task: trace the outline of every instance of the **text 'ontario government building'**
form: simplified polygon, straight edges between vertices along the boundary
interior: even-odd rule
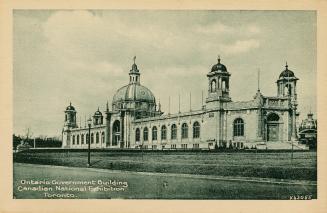
[[[221,62],[220,58],[207,74],[208,82],[208,91],[205,103],[200,110],[170,114],[164,114],[161,110],[160,103],[157,104],[154,94],[146,87],[141,84],[141,75],[134,58],[134,62],[129,73],[129,83],[119,89],[113,97],[111,111],[107,103],[106,111],[102,112],[98,109],[94,114],[90,128],[90,137],[88,127],[78,126],[76,120],[76,109],[70,104],[65,111],[65,121],[62,133],[63,148],[87,148],[89,137],[92,148],[151,149],[202,149],[231,148],[244,149],[249,148],[272,149],[304,149],[297,141],[296,123],[298,118],[296,85],[298,80],[293,71],[289,70],[287,65],[277,78],[277,95],[273,97],[264,96],[258,89],[252,101],[233,102],[230,96],[230,81],[231,75]]]

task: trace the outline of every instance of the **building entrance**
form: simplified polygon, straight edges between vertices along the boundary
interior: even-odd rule
[[[279,136],[280,135],[279,128],[279,120],[280,120],[279,116],[275,113],[272,113],[268,115],[267,120],[267,140],[270,141],[278,141],[280,139]]]

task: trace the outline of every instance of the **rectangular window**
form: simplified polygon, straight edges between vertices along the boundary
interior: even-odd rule
[[[199,144],[193,144],[193,148],[196,149],[200,148],[199,147]]]
[[[171,128],[171,138],[172,140],[177,139],[177,128],[175,124],[173,124]]]
[[[181,145],[182,149],[187,149],[187,144],[183,144]]]
[[[165,125],[163,129],[162,127],[161,134],[161,138],[162,140],[166,140],[167,136]]]

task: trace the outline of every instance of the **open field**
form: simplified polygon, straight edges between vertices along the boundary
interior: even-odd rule
[[[91,153],[91,160],[92,168],[97,168],[126,171],[166,173],[205,175],[258,178],[266,178],[296,180],[306,180],[317,181],[316,156],[316,152],[294,152],[292,161],[290,152],[235,152],[231,153],[221,152],[162,152],[123,152],[99,151]],[[65,166],[76,167],[86,167],[87,161],[87,152],[83,151],[75,152],[64,151],[66,152],[53,151],[49,152],[43,151],[36,152],[30,151],[28,152],[14,153],[14,162],[36,164]]]

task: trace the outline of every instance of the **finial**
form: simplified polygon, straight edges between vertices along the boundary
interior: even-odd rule
[[[70,105],[71,107],[71,103],[70,101]]]
[[[218,63],[220,63],[220,59],[221,61],[220,56],[220,55],[218,55]]]
[[[108,102],[107,100],[106,107],[106,111],[109,111],[109,107]]]
[[[134,64],[135,64],[136,58],[136,56],[133,57]]]
[[[99,109],[99,105],[98,107],[98,111],[101,111]]]
[[[286,66],[285,64],[286,70],[288,70],[288,65],[286,60]]]

